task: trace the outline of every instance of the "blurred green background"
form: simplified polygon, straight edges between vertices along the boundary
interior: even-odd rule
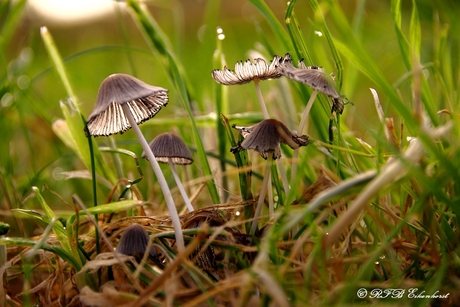
[[[51,64],[40,36],[40,27],[45,25],[53,36],[84,115],[88,116],[93,108],[99,85],[109,74],[121,72],[131,74],[148,83],[170,89],[170,104],[154,118],[141,126],[148,140],[167,129],[179,132],[187,140],[191,140],[186,112],[166,74],[164,67],[152,52],[125,4],[121,2],[100,1],[105,8],[98,15],[95,6],[78,17],[70,14],[76,10],[64,11],[54,10],[52,1],[2,1],[0,9],[1,44],[0,131],[1,135],[0,156],[0,219],[14,224],[9,212],[11,208],[37,208],[35,202],[26,200],[33,186],[49,186],[44,194],[52,207],[70,211],[71,194],[78,194],[84,202],[91,203],[90,180],[73,179],[65,180],[61,173],[84,169],[84,165],[59,139],[52,130],[52,123],[63,116],[58,102],[67,100],[64,88]],[[214,64],[213,55],[217,47],[216,27],[221,27],[226,35],[221,44],[227,65],[232,70],[235,62],[262,55],[268,62],[275,54],[282,55],[289,52],[298,60],[294,50],[286,50],[275,36],[265,18],[249,1],[239,0],[225,1],[186,0],[182,1],[149,1],[145,2],[154,18],[169,38],[177,55],[185,69],[193,91],[193,109],[196,116],[212,114],[215,110],[213,99],[216,85],[210,74],[212,69],[222,69]],[[340,5],[347,19],[371,56],[391,82],[398,83],[407,71],[402,60],[391,14],[390,1],[340,0],[319,1],[332,35],[343,38],[343,33],[328,19],[337,20],[341,16],[330,16],[328,9],[331,5]],[[440,51],[435,39],[448,29],[449,34],[442,52],[452,53],[452,65],[458,67],[460,23],[456,22],[460,11],[460,1],[416,0],[423,34],[421,63],[430,67]],[[379,123],[369,88],[376,86],[343,58],[344,66],[343,86],[339,91],[354,103],[346,108],[342,121],[354,135],[371,143],[376,141],[368,135]],[[317,32],[312,11],[307,1],[296,1],[295,13],[305,40],[314,60],[312,64],[323,66],[327,72],[335,72],[335,67],[324,37]],[[228,87],[229,106],[228,115],[259,110],[254,89],[251,85]],[[262,91],[274,117],[297,123],[279,104],[282,95],[278,81],[261,82]],[[203,140],[208,151],[216,152],[216,143],[213,124],[202,124]],[[134,135],[128,132],[114,138],[119,146],[131,150],[140,156],[141,148],[134,143]],[[265,2],[283,25],[287,2],[271,0]],[[403,13],[403,30],[409,26],[412,1],[402,1]],[[145,198],[149,198],[149,180],[145,180],[138,185]],[[408,81],[399,87],[401,96],[410,96],[411,87]],[[133,161],[126,160],[125,167],[130,177],[136,177]],[[306,102],[298,99],[295,93],[291,93],[299,111]],[[448,76],[454,84],[458,84],[458,69],[452,69],[457,75]],[[438,98],[439,110],[447,106],[441,94]],[[109,139],[97,138],[98,145],[106,145]],[[55,1],[64,2],[84,5],[82,1]],[[103,190],[99,197],[103,199],[108,190]],[[389,106],[385,99],[381,97],[384,106]],[[313,128],[312,137],[319,137]],[[171,119],[183,119],[179,123]]]

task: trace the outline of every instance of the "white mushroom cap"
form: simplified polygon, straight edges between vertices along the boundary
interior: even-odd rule
[[[223,70],[213,70],[211,74],[215,81],[223,85],[239,85],[249,83],[255,79],[262,80],[276,79],[282,77],[282,73],[278,71],[276,67],[281,63],[292,61],[290,55],[286,54],[285,58],[275,55],[271,63],[269,64],[263,59],[257,58],[252,62],[249,60],[237,62],[235,65],[235,70],[233,71],[229,69],[225,66]]]
[[[267,153],[272,152],[273,154],[273,159],[281,158],[281,153],[279,145],[282,143],[286,144],[295,150],[301,146],[305,146],[309,144],[309,139],[306,135],[299,136],[290,130],[281,122],[275,119],[266,119],[255,125],[250,127],[245,127],[233,126],[233,128],[239,130],[245,139],[241,144],[240,147],[244,149],[252,149],[258,151],[263,158],[267,159]],[[238,148],[234,148],[231,150],[235,150]]]
[[[168,102],[168,90],[163,88],[150,85],[132,76],[125,74],[113,74],[106,78],[102,83],[99,89],[95,107],[93,111],[90,115],[87,123],[90,134],[94,136],[105,136],[118,133],[122,133],[132,128],[122,109],[122,104],[127,104],[137,124],[139,124],[155,116]]]

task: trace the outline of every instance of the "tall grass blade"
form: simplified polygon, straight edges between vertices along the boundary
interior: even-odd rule
[[[287,51],[294,50],[292,43],[288,39],[285,31],[282,25],[275,16],[271,10],[265,2],[261,0],[249,0],[249,2],[255,6],[262,14],[265,18],[271,27],[274,34],[282,45]]]

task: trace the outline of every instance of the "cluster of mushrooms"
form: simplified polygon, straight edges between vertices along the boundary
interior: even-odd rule
[[[270,180],[271,161],[281,158],[280,142],[286,144],[297,152],[299,147],[308,145],[310,141],[308,136],[302,134],[312,104],[319,91],[331,97],[333,102],[332,111],[343,112],[343,99],[336,91],[330,76],[317,66],[306,67],[300,60],[297,68],[293,66],[291,56],[287,54],[283,57],[275,56],[270,64],[259,58],[253,61],[237,62],[233,71],[226,68],[212,71],[212,77],[221,85],[239,85],[253,81],[265,120],[250,127],[232,126],[240,132],[244,139],[238,146],[231,148],[232,152],[251,149],[257,151],[267,161],[265,173],[250,234],[254,234],[257,228],[257,220],[260,214]],[[123,133],[132,128],[144,151],[142,156],[148,160],[154,172],[164,196],[174,230],[177,248],[180,253],[185,248],[180,219],[172,195],[158,162],[169,164],[179,190],[189,211],[194,209],[180,181],[174,166],[193,163],[192,155],[180,137],[171,133],[160,134],[148,144],[138,125],[155,116],[168,102],[168,89],[150,85],[132,76],[125,74],[112,74],[103,81],[99,89],[95,107],[88,119],[87,126],[89,134],[95,137]],[[259,87],[259,81],[279,78],[283,76],[304,83],[313,88],[314,91],[303,113],[297,132],[289,130],[284,123],[270,117]],[[119,243],[117,250],[122,253],[134,255],[143,254],[148,242],[148,233],[140,226],[134,225],[125,230]],[[280,172],[286,192],[290,189],[282,166]],[[273,213],[273,205],[270,201],[270,212]],[[141,249],[130,250],[129,245]]]

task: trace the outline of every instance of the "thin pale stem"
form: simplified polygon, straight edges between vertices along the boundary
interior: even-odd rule
[[[179,252],[182,252],[185,248],[181,225],[177,211],[174,202],[172,198],[171,192],[167,184],[166,180],[156,159],[140,129],[137,125],[131,112],[127,104],[122,104],[123,111],[127,117],[130,124],[138,140],[141,145],[156,176],[161,189],[164,195],[165,200],[168,210],[170,214],[174,230],[177,245]]]
[[[297,131],[298,135],[302,135],[302,133],[308,121],[308,116],[311,110],[314,100],[315,100],[318,93],[318,92],[319,91],[315,90],[310,97],[309,101],[308,101],[303,113],[302,114],[301,120]]]
[[[265,104],[264,99],[261,92],[260,88],[259,81],[258,79],[254,79],[254,83],[256,90],[257,95],[261,109],[265,119],[270,119],[269,114]]]
[[[313,103],[316,98],[318,91],[314,90],[302,114],[301,120],[298,127],[297,132],[297,133],[300,137],[303,133],[304,127],[307,126],[308,118],[308,116],[311,110]],[[297,167],[297,163],[299,154],[299,150],[298,148],[294,150],[292,162],[291,173],[291,184],[293,183],[296,177]]]
[[[290,188],[290,186],[287,177],[286,171],[284,165],[279,158],[277,164],[279,173],[281,177],[282,183],[285,191],[285,195],[288,195]]]
[[[171,158],[168,158],[168,163],[170,167],[177,186],[185,203],[187,207],[190,212],[194,211],[194,209],[186,192],[177,173],[174,163],[173,163]]]
[[[254,219],[252,223],[250,234],[254,235],[257,228],[258,220],[259,217],[261,212],[267,190],[268,185],[271,171],[271,166],[273,158],[273,154],[272,153],[268,153],[268,158],[267,158],[265,170],[264,177],[262,184],[261,192],[260,193],[259,198],[254,216]]]
[[[272,188],[268,188],[268,194],[269,212],[270,218],[271,220],[274,216],[274,205],[273,194],[273,190]],[[272,182],[271,178],[272,176],[271,171],[268,178],[270,184]]]

